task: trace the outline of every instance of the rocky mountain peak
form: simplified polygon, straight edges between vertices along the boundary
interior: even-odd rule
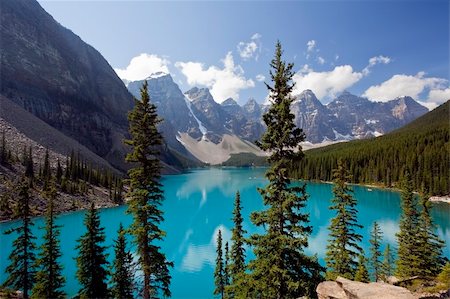
[[[184,93],[191,101],[200,101],[215,102],[208,88],[202,88],[194,87]]]
[[[223,102],[220,104],[223,106],[237,106],[235,105],[239,106],[237,102],[232,98],[229,98],[227,99]]]

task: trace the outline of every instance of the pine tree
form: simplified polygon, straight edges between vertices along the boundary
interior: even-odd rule
[[[442,249],[444,248],[445,244],[435,232],[435,226],[430,214],[431,208],[431,203],[427,200],[427,196],[422,195],[420,200],[421,210],[419,218],[419,233],[417,237],[418,245],[419,266],[417,275],[425,277],[434,277],[438,275],[444,262],[442,256]]]
[[[2,137],[0,151],[0,163],[2,164],[6,164],[7,160],[7,155],[8,157],[6,145],[5,132],[6,131],[2,130]]]
[[[225,243],[224,268],[224,287],[226,287],[230,285],[230,258],[229,247],[228,242]]]
[[[34,166],[32,152],[32,147],[30,146],[28,154],[25,159],[24,161],[25,171],[25,176],[29,178],[30,178],[30,183],[31,183],[34,177]]]
[[[49,185],[51,177],[51,171],[49,159],[49,151],[47,147],[45,154],[44,163],[44,165],[42,171],[42,176],[44,183],[43,189],[44,191],[48,190]]]
[[[61,184],[62,176],[63,176],[63,172],[60,162],[59,158],[57,161],[56,178],[56,182],[59,186]]]
[[[358,244],[362,240],[362,236],[355,231],[355,228],[362,228],[357,219],[356,199],[350,194],[354,191],[346,184],[350,179],[350,175],[343,162],[339,159],[337,167],[333,172],[334,184],[333,191],[334,197],[332,200],[333,205],[329,208],[336,211],[336,216],[332,219],[329,227],[330,233],[330,238],[327,245],[326,260],[328,270],[325,277],[330,280],[334,280],[338,275],[349,279],[353,279],[358,266],[356,261],[363,250]]]
[[[47,192],[45,192],[44,197],[46,197],[48,202],[47,212],[45,221],[46,223],[45,229],[44,242],[41,246],[38,260],[36,264],[39,270],[36,275],[36,282],[32,290],[32,298],[50,298],[54,299],[66,297],[64,291],[62,291],[65,281],[62,271],[63,267],[58,260],[61,256],[61,251],[58,238],[60,234],[59,228],[62,227],[55,224],[54,207],[54,201],[56,198],[56,190],[54,185],[50,185]]]
[[[222,241],[222,234],[220,229],[219,229],[217,238],[216,251],[216,264],[214,273],[215,287],[214,291],[214,295],[219,295],[221,299],[225,298],[224,297],[225,282],[224,277],[224,264],[223,260]]]
[[[396,276],[403,278],[407,278],[416,275],[420,268],[420,257],[418,253],[418,244],[417,237],[419,234],[419,220],[417,210],[417,203],[412,191],[412,185],[409,173],[406,173],[403,182],[403,188],[401,196],[401,205],[402,213],[399,226],[401,230],[397,233],[398,247],[398,255],[396,265]]]
[[[392,276],[394,272],[394,258],[389,244],[387,244],[385,248],[383,256],[384,256],[382,266],[381,264],[382,273],[382,277],[384,281],[387,281],[388,277]]]
[[[381,273],[382,263],[380,259],[382,254],[380,249],[382,240],[382,233],[380,227],[376,221],[375,221],[373,225],[373,228],[371,232],[371,237],[369,241],[371,245],[370,248],[371,255],[370,258],[370,262],[371,268],[373,271],[374,278],[375,282],[379,281],[381,277]]]
[[[245,273],[245,253],[244,244],[245,242],[244,235],[246,232],[243,228],[243,222],[241,201],[239,192],[237,192],[235,198],[233,214],[233,219],[234,226],[231,231],[232,235],[231,239],[233,242],[231,247],[230,262],[230,274],[231,282],[234,283],[237,281],[239,275]]]
[[[18,200],[16,210],[16,215],[20,220],[19,225],[16,227],[6,231],[5,234],[17,233],[17,237],[13,242],[13,249],[9,257],[10,263],[6,269],[8,276],[3,285],[5,287],[10,287],[18,290],[22,290],[24,299],[29,298],[29,293],[35,281],[35,259],[36,261],[35,252],[36,246],[34,242],[35,238],[31,231],[33,224],[31,218],[29,190],[29,184],[24,178],[18,187]]]
[[[368,271],[366,265],[366,259],[364,256],[364,254],[360,254],[359,257],[357,270],[355,274],[354,279],[355,281],[364,282],[366,283],[370,281],[370,279]]]
[[[251,235],[250,242],[254,249],[255,259],[249,263],[250,277],[246,278],[249,288],[253,288],[253,293],[248,295],[252,297],[275,298],[295,298],[306,294],[311,282],[312,273],[320,266],[315,258],[305,255],[304,250],[308,245],[308,237],[312,231],[312,227],[308,225],[310,216],[304,211],[307,199],[305,186],[292,186],[287,170],[294,161],[303,158],[303,153],[299,144],[306,139],[301,129],[296,128],[294,121],[295,117],[290,108],[293,99],[290,95],[292,91],[293,64],[282,61],[282,50],[280,42],[277,41],[275,55],[270,65],[271,69],[270,73],[274,86],[266,85],[269,91],[272,104],[268,111],[263,117],[267,130],[258,144],[261,149],[272,154],[268,158],[271,167],[265,174],[270,183],[264,188],[259,190],[267,209],[259,212],[252,212],[251,219],[256,226],[264,228],[264,233]]]
[[[105,238],[104,228],[100,227],[100,220],[98,212],[95,208],[93,202],[85,217],[84,223],[88,231],[78,239],[78,244],[76,248],[79,252],[79,253],[76,259],[77,263],[77,270],[76,274],[81,286],[79,293],[80,298],[106,298],[109,294],[106,282],[108,273],[107,270],[107,261],[105,251],[106,248],[100,244],[104,242]]]
[[[171,293],[169,288],[171,277],[168,269],[174,265],[166,260],[166,256],[154,242],[163,240],[165,233],[159,226],[163,219],[163,212],[160,207],[164,198],[160,180],[161,166],[158,158],[160,154],[159,147],[163,143],[162,137],[158,130],[157,126],[161,121],[157,115],[156,106],[150,102],[148,91],[148,83],[145,81],[141,90],[141,101],[135,100],[135,106],[128,116],[131,139],[124,142],[132,147],[132,152],[125,157],[127,162],[135,163],[133,168],[128,171],[129,178],[129,191],[128,196],[131,200],[129,201],[128,212],[133,215],[133,222],[130,230],[133,235],[139,257],[138,261],[144,276],[143,282],[142,295],[144,299],[154,298],[161,294],[168,298]]]
[[[133,273],[132,256],[130,252],[126,248],[126,244],[125,231],[123,228],[122,224],[120,224],[118,232],[118,237],[115,243],[114,247],[115,257],[113,264],[113,272],[111,280],[112,283],[111,292],[114,298],[120,299],[133,298]]]

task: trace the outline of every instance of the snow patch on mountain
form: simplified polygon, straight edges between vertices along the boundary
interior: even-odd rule
[[[202,123],[196,116],[193,112],[191,105],[191,103],[188,97],[186,95],[184,98],[187,106],[191,114],[194,118],[196,121],[198,125],[199,129],[203,135],[202,139],[206,138],[207,129],[206,129]]]

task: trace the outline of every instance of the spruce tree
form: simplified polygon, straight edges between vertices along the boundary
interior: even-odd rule
[[[163,142],[162,137],[158,130],[157,125],[162,121],[158,117],[155,105],[151,103],[148,91],[148,83],[145,81],[141,90],[141,101],[135,99],[135,106],[128,116],[131,139],[124,142],[131,146],[132,150],[126,157],[126,161],[132,163],[134,167],[128,171],[129,179],[129,200],[128,212],[134,216],[130,231],[134,237],[134,241],[137,246],[138,260],[144,276],[142,290],[143,299],[155,298],[161,295],[169,297],[171,293],[169,288],[171,277],[168,269],[174,265],[167,260],[165,255],[155,243],[163,240],[165,233],[159,226],[163,219],[163,212],[160,207],[164,198],[160,179],[161,167],[159,159],[160,152],[159,148]]]
[[[61,184],[62,176],[63,176],[63,172],[60,162],[59,158],[57,161],[56,178],[56,182],[59,186]]]
[[[243,228],[243,222],[241,201],[239,192],[236,192],[232,221],[233,219],[234,226],[231,231],[232,233],[231,240],[233,241],[232,243],[230,257],[230,278],[232,283],[235,283],[237,280],[239,275],[245,273],[245,251],[244,246],[245,242],[244,235],[246,232]]]
[[[370,248],[371,255],[370,258],[370,262],[371,268],[373,271],[374,280],[375,282],[379,281],[381,277],[382,272],[381,274],[382,263],[380,259],[382,254],[380,249],[382,240],[382,233],[380,227],[376,221],[375,221],[373,225],[373,228],[370,235],[371,237],[369,241],[371,245]]]
[[[104,228],[100,226],[100,218],[98,212],[95,208],[92,202],[90,208],[86,214],[84,222],[87,232],[78,239],[78,244],[76,248],[79,252],[79,253],[76,259],[77,265],[77,270],[76,275],[81,287],[78,294],[81,298],[106,298],[109,294],[106,282],[108,273],[107,270],[107,256],[105,252],[106,247],[100,245],[104,242],[105,238]]]
[[[427,196],[422,195],[420,200],[421,210],[419,218],[419,233],[417,237],[418,245],[419,266],[417,275],[425,277],[434,277],[438,275],[444,262],[442,256],[442,249],[444,248],[445,244],[435,232],[435,226],[431,217],[431,203],[427,200]]]
[[[49,151],[47,147],[45,154],[44,163],[44,165],[42,171],[42,176],[44,183],[43,190],[45,191],[48,189],[51,177],[51,171],[49,157]]]
[[[391,250],[390,244],[387,244],[384,251],[383,258],[383,262],[381,266],[382,271],[382,277],[385,282],[388,278],[393,275],[394,271],[394,259],[393,254]]]
[[[32,290],[32,298],[53,298],[51,299],[66,298],[65,294],[62,288],[64,287],[65,279],[61,272],[63,268],[59,261],[61,255],[61,251],[59,243],[60,227],[62,227],[55,224],[54,205],[54,201],[56,198],[56,190],[54,185],[50,185],[47,192],[43,193],[48,202],[47,211],[45,221],[45,228],[44,241],[40,248],[39,257],[36,264],[38,268],[38,271],[36,275],[36,282]]]
[[[224,287],[226,287],[230,285],[230,258],[229,247],[228,242],[225,243],[224,262]]]
[[[34,177],[34,166],[32,152],[32,148],[30,145],[28,154],[29,155],[24,158],[25,173],[25,176],[29,178],[30,180],[30,186],[32,183],[32,181]]]
[[[330,233],[330,238],[328,242],[326,256],[327,269],[326,278],[333,281],[338,275],[349,279],[353,279],[358,265],[357,260],[363,249],[359,245],[363,237],[354,230],[363,227],[358,223],[357,218],[356,200],[352,195],[353,190],[348,186],[347,182],[350,181],[350,175],[343,162],[339,159],[337,167],[333,172],[334,183],[333,190],[334,197],[332,200],[333,205],[329,208],[336,211],[336,216],[332,219],[329,227]]]
[[[307,197],[305,185],[292,187],[287,168],[296,160],[300,160],[303,156],[300,144],[305,138],[303,131],[295,126],[294,120],[295,116],[291,112],[290,107],[293,100],[291,93],[293,89],[293,64],[282,61],[282,48],[280,42],[277,42],[274,57],[270,64],[271,68],[270,74],[273,86],[266,84],[272,104],[268,111],[263,117],[267,130],[258,144],[260,148],[270,154],[268,161],[272,167],[265,173],[269,182],[267,186],[259,191],[267,208],[261,212],[252,212],[251,219],[255,225],[264,229],[264,233],[256,233],[251,236],[250,242],[254,249],[255,259],[249,263],[250,277],[246,278],[249,288],[254,290],[247,296],[269,298],[292,298],[305,295],[310,287],[312,273],[320,267],[315,258],[305,255],[304,250],[308,245],[308,236],[312,233],[312,228],[309,224],[309,216],[305,211]]]
[[[398,241],[398,251],[396,265],[396,276],[403,278],[411,277],[416,275],[420,269],[420,257],[418,253],[418,249],[419,243],[417,238],[419,234],[419,219],[417,211],[417,202],[413,193],[411,179],[409,173],[406,173],[403,180],[403,189],[401,195],[401,207],[402,211],[399,228],[400,229],[396,236]]]
[[[126,245],[125,231],[123,228],[122,224],[120,224],[118,232],[118,237],[116,241],[114,246],[115,258],[112,266],[113,266],[112,276],[111,280],[112,284],[111,288],[111,292],[114,298],[121,299],[133,298],[133,275],[132,254],[127,250]]]
[[[366,266],[366,259],[363,253],[359,255],[357,270],[355,274],[354,279],[355,281],[364,282],[366,283],[370,281],[369,273]]]
[[[6,231],[5,234],[17,233],[17,237],[13,242],[13,250],[9,256],[10,264],[6,267],[7,278],[3,285],[4,286],[23,291],[23,299],[29,298],[29,293],[35,281],[35,259],[36,261],[35,252],[36,246],[34,242],[35,238],[31,231],[33,224],[31,218],[29,190],[29,185],[26,179],[22,179],[18,187],[18,198],[15,215],[19,220],[18,226]]]
[[[0,163],[2,164],[6,164],[7,160],[7,156],[8,156],[6,145],[5,132],[6,131],[2,130],[2,135],[0,151]]]
[[[223,251],[222,250],[222,234],[220,229],[219,229],[217,238],[216,249],[216,264],[214,274],[215,287],[214,291],[214,295],[219,295],[221,299],[225,298],[224,297],[225,284],[224,273]]]

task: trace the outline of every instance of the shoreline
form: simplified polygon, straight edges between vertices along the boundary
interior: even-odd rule
[[[445,195],[447,196],[431,196],[428,200],[432,202],[441,202],[445,203],[450,204],[450,195]]]

